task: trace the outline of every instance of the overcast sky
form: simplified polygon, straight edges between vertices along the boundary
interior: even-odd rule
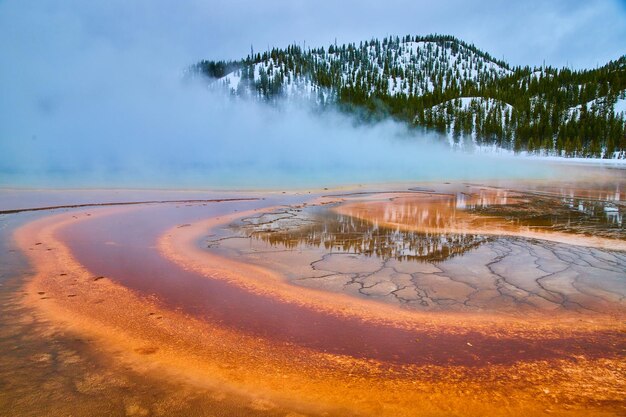
[[[271,46],[283,47],[292,42],[306,42],[310,45],[327,45],[337,39],[339,43],[364,40],[375,36],[437,33],[454,35],[514,64],[540,64],[544,61],[555,66],[572,65],[577,68],[596,65],[618,57],[626,52],[626,0],[535,0],[523,1],[483,0],[479,1],[457,0],[422,1],[418,0],[310,0],[204,0],[174,1],[158,0],[56,1],[0,0],[0,33],[5,63],[7,47],[24,52],[15,58],[24,60],[24,55],[52,52],[60,54],[59,58],[77,49],[105,45],[128,50],[143,49],[147,52],[172,54],[176,49],[182,61],[204,58],[238,58],[248,53],[252,43],[259,51]]]
[[[254,147],[252,131],[260,137],[275,136],[274,149],[281,149],[299,133],[297,124],[278,122],[265,130],[263,111],[247,108],[243,114],[229,104],[217,105],[213,97],[198,97],[195,92],[180,90],[181,69],[201,59],[238,59],[249,53],[252,44],[257,52],[272,46],[284,47],[293,42],[315,46],[358,41],[388,35],[449,33],[515,65],[540,65],[593,67],[626,54],[626,2],[616,0],[448,1],[381,0],[270,0],[254,1],[232,0],[116,0],[96,1],[0,0],[0,175],[19,175],[35,168],[42,173],[72,171],[99,166],[102,172],[118,172],[141,159],[157,172],[162,164],[172,164],[172,154],[185,147],[187,153],[175,163],[184,165],[203,164],[216,155],[210,150],[237,150],[240,142]],[[292,115],[312,132],[327,132],[328,128],[300,113]],[[264,156],[275,169],[288,165],[285,158],[272,161],[270,153]],[[359,136],[363,133],[340,130],[327,137]],[[252,114],[256,125],[242,126],[241,120]],[[301,163],[313,171],[318,163],[312,159]],[[398,130],[394,128],[376,130],[378,136]],[[345,155],[336,155],[335,163],[348,162]],[[231,159],[232,166],[250,162]]]

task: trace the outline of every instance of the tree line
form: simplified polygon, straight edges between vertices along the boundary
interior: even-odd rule
[[[336,105],[347,111],[356,111],[368,118],[392,117],[414,125],[437,130],[460,142],[470,139],[477,144],[495,145],[516,151],[541,152],[569,156],[610,157],[617,153],[626,154],[626,123],[624,114],[613,111],[614,103],[626,97],[626,55],[599,68],[577,71],[566,68],[540,67],[512,67],[469,44],[450,36],[439,35],[417,36],[408,35],[403,37],[389,37],[361,42],[306,49],[299,45],[253,53],[239,61],[202,61],[191,67],[190,74],[199,74],[223,81],[236,74],[237,85],[228,85],[233,94],[254,96],[271,101],[284,96],[292,86],[300,86],[320,105]]]

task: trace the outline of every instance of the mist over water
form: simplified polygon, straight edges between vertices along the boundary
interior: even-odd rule
[[[360,126],[353,118],[331,110],[319,113],[308,103],[285,102],[272,106],[259,102],[235,99],[207,88],[206,83],[183,83],[182,69],[202,58],[196,50],[186,49],[182,39],[162,33],[161,27],[151,24],[135,27],[136,21],[127,17],[116,27],[109,27],[112,17],[75,3],[76,13],[52,6],[34,8],[19,2],[0,3],[0,47],[12,63],[0,67],[0,187],[165,187],[169,188],[240,187],[304,187],[391,181],[449,180],[544,176],[548,174],[547,165],[511,159],[469,155],[450,151],[441,138],[418,131],[409,131],[405,125],[391,121]]]
[[[473,156],[451,151],[437,136],[409,130],[404,125],[390,121],[373,124],[360,125],[351,117],[332,111],[317,112],[303,103],[285,102],[273,107],[259,102],[239,100],[210,91],[203,84],[185,85],[178,79],[174,77],[157,86],[130,85],[98,97],[96,103],[90,101],[53,105],[35,110],[28,128],[14,133],[16,140],[3,141],[0,159],[1,185],[61,187],[299,187],[407,180],[503,178],[537,176],[545,170],[535,167],[529,170],[528,163],[508,159]]]

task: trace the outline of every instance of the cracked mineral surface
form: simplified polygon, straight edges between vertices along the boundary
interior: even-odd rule
[[[2,260],[0,264],[0,415],[116,415],[401,416],[624,415],[626,385],[625,336],[626,252],[623,181],[620,177],[601,183],[549,185],[539,182],[476,184],[426,184],[324,192],[254,193],[179,201],[176,197],[129,205],[65,206],[48,213],[27,214],[7,229],[6,217],[0,216]]]
[[[456,193],[407,192],[361,195],[356,200],[344,195],[342,203],[319,206],[289,207],[240,219],[228,229],[222,229],[219,238],[208,237],[205,245],[212,250],[278,271],[295,285],[348,294],[396,304],[409,309],[433,311],[494,311],[513,314],[548,313],[570,311],[624,314],[626,306],[626,256],[624,252],[580,245],[580,234],[598,236],[618,247],[626,242],[626,234],[622,220],[623,201],[568,195],[564,197],[481,187],[467,187]],[[575,244],[566,244],[569,234]]]

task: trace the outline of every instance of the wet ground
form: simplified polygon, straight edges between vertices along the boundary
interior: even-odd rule
[[[169,378],[150,370],[135,371],[115,354],[104,351],[93,339],[62,327],[36,309],[23,304],[23,300],[28,294],[23,284],[35,276],[35,271],[12,237],[13,232],[22,225],[59,212],[78,213],[78,209],[61,209],[0,215],[0,416],[38,417],[44,416],[285,416],[290,412],[275,406],[269,406],[262,401],[222,390],[208,389]],[[89,200],[98,204],[111,201],[109,193],[99,193],[101,197],[90,200],[81,198],[86,192],[55,193],[52,201],[42,196],[29,193],[27,201],[36,203],[23,208],[37,207],[37,202],[49,205],[65,205],[84,204]],[[123,193],[117,191],[121,202],[139,201],[147,195],[140,192]],[[206,197],[206,193],[182,195],[191,198]],[[11,210],[20,206],[7,199],[12,204],[1,208]],[[180,198],[180,193],[166,194],[166,198]],[[154,197],[153,192],[148,192],[148,197]],[[46,298],[45,294],[38,294],[42,299]],[[216,197],[224,197],[220,194],[212,194]],[[87,193],[90,199],[93,193]]]
[[[569,234],[600,237],[617,242],[626,242],[626,229],[622,219],[626,204],[619,194],[576,195],[571,188],[565,196],[469,185],[432,185],[431,189],[413,189],[413,193],[399,192],[395,193],[344,195],[341,203],[283,209],[243,219],[206,240],[207,249],[280,271],[294,284],[370,298],[420,310],[491,311],[514,314],[571,311],[624,314],[626,307],[625,252],[565,243]],[[559,241],[550,241],[552,234],[558,234]]]
[[[141,203],[129,205],[94,205],[0,215],[1,256],[0,373],[0,415],[408,415],[620,415],[624,410],[625,377],[626,248],[624,179],[619,176],[591,183],[455,184],[441,183],[314,192],[148,194],[107,201],[106,194],[93,203]],[[86,200],[57,196],[48,206],[91,204]]]

